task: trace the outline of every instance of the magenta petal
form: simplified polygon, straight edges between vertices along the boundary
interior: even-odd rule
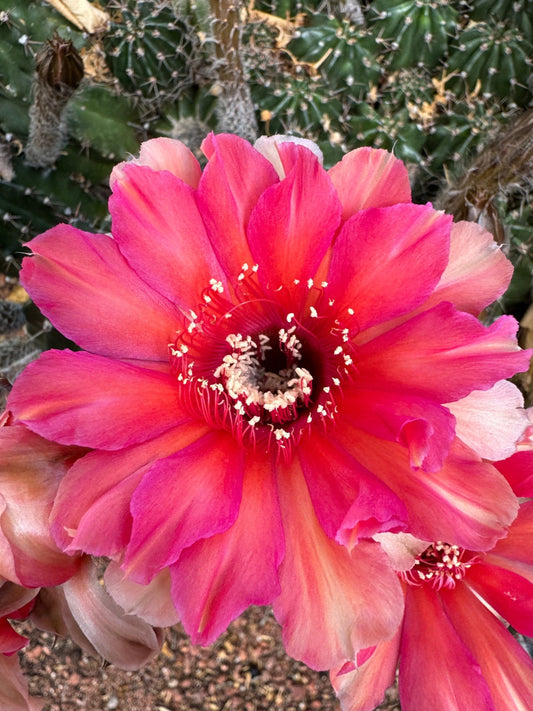
[[[88,353],[50,350],[42,354],[39,359],[28,366],[17,380],[10,394],[8,407],[18,419],[40,435],[63,444],[74,444],[87,447],[114,450],[149,439],[171,428],[179,419],[180,406],[177,387],[173,376],[142,367],[142,361],[136,366]]]
[[[467,582],[479,595],[485,601],[520,633],[529,636],[533,636],[533,583],[525,578],[518,572],[501,568],[489,563],[490,557],[486,565],[482,562],[472,566],[467,575]]]
[[[204,224],[196,203],[194,190],[167,171],[156,172],[145,166],[126,164],[113,186],[113,193],[108,204],[112,218],[112,232],[121,252],[138,275],[156,291],[162,294],[185,310],[194,309],[201,300],[202,290],[208,286],[211,278],[224,282],[225,277],[217,261],[206,233]]]
[[[362,330],[409,312],[420,305],[430,295],[437,284],[448,262],[451,221],[451,217],[434,210],[431,205],[403,204],[385,208],[372,208],[358,213],[345,223],[334,243],[328,275],[328,297],[335,299],[335,307],[340,311],[349,308],[353,309],[358,328]]]
[[[147,583],[162,569],[178,560],[183,549],[202,539],[227,530],[237,518],[241,499],[243,474],[242,450],[231,436],[222,431],[213,431],[175,454],[155,462],[145,475],[132,497],[131,508],[133,523],[130,543],[126,550],[123,567],[129,577],[136,582]]]
[[[495,467],[503,474],[512,487],[514,492],[517,496],[530,498],[533,497],[533,450],[527,451],[519,451],[512,456],[502,461],[494,463]]]
[[[179,559],[171,568],[173,584],[173,595],[182,623],[194,644],[210,644],[225,630],[228,624],[251,604],[262,605],[270,604],[280,591],[277,569],[284,555],[284,539],[278,503],[273,481],[272,464],[269,459],[262,460],[254,456],[245,465],[242,500],[237,521],[226,531],[203,540],[184,550]]]
[[[320,523],[327,535],[346,545],[353,546],[359,538],[369,537],[381,531],[401,531],[406,527],[407,514],[401,500],[385,485],[345,451],[317,432],[313,432],[313,436],[299,450],[300,460],[315,512]]]
[[[320,165],[315,155],[304,147],[289,143],[279,145],[280,154],[289,169],[286,178],[266,190],[259,199],[250,217],[247,235],[253,259],[259,266],[258,276],[264,285],[273,291],[283,284],[292,284],[296,279],[304,282],[314,277],[318,267],[331,242],[340,220],[341,206],[327,173]]]
[[[533,708],[533,661],[507,629],[478,599],[465,585],[459,585],[453,590],[447,591],[443,590],[441,594],[448,615],[457,632],[473,654],[489,687],[494,706],[481,706],[482,710],[494,708],[498,711],[528,711]],[[457,707],[462,711],[466,708],[478,708],[463,702],[469,697],[462,695],[463,705]],[[459,693],[467,695],[469,691],[466,684],[458,689]]]
[[[403,163],[385,150],[363,147],[354,150],[345,155],[342,160],[330,169],[329,174],[343,205],[343,220],[347,219],[356,212],[371,207],[385,207],[400,203],[407,203],[411,201],[411,192],[408,171]]]
[[[24,259],[21,274],[21,282],[44,315],[65,335],[83,348],[104,355],[119,357],[167,360],[169,339],[175,331],[179,316],[174,306],[147,286],[132,270],[119,251],[115,242],[108,235],[90,234],[66,225],[58,225],[32,240],[27,246],[31,248],[33,256]]]
[[[385,390],[409,390],[410,395],[432,398],[441,403],[454,401],[466,396],[473,390],[489,389],[495,382],[527,369],[531,353],[518,348],[515,336],[518,325],[513,317],[502,316],[487,328],[471,315],[459,312],[449,303],[442,303],[368,342],[359,346],[357,367],[359,380],[373,388]]]
[[[246,229],[251,212],[261,194],[272,184],[278,182],[278,176],[272,165],[245,140],[237,136],[223,134],[219,135],[210,134],[203,142],[202,149],[209,160],[198,186],[198,201],[213,248],[225,272],[232,280],[236,279],[244,263],[253,264],[246,236]]]
[[[167,432],[142,444],[115,452],[97,451],[91,452],[74,464],[62,481],[57,494],[51,516],[51,527],[56,540],[66,551],[81,551],[95,555],[111,557],[122,552],[130,538],[132,520],[130,510],[131,497],[142,478],[154,462],[185,447],[207,432],[207,425],[183,419],[181,423]]]
[[[409,586],[406,592],[405,614],[400,654],[400,665],[399,686],[402,711],[420,711],[421,699],[427,708],[436,711],[497,711],[479,665],[471,650],[464,644],[442,606],[440,596],[428,586],[416,587]]]
[[[303,476],[297,465],[278,466],[278,484],[286,544],[286,555],[280,567],[281,594],[273,603],[274,612],[283,628],[283,640],[288,653],[315,669],[330,669],[349,659],[355,659],[356,653],[392,636],[398,627],[403,609],[403,594],[397,577],[388,564],[388,560],[377,543],[362,541],[352,548],[351,552],[326,536],[315,515]]]
[[[343,417],[355,426],[373,435],[391,441],[395,441],[405,446],[409,453],[411,467],[434,472],[439,470],[449,452],[455,433],[455,419],[447,408],[431,400],[414,396],[407,392],[387,392],[354,388],[346,394],[343,404]]]
[[[473,452],[456,440],[441,470],[435,473],[412,470],[407,452],[397,444],[373,437],[342,422],[336,429],[336,438],[361,464],[378,477],[401,499],[408,512],[409,532],[423,541],[450,540],[463,547],[473,550],[487,550],[493,547],[498,540],[504,536],[517,514],[518,503],[509,485],[491,464],[479,460]]]

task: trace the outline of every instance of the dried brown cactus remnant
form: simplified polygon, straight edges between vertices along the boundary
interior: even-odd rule
[[[64,40],[56,32],[53,37],[47,41],[35,57],[35,76],[33,88],[33,100],[30,109],[30,127],[28,140],[25,152],[26,162],[33,167],[43,168],[53,165],[57,159],[67,139],[66,121],[65,117],[67,104],[83,79],[84,71],[82,59],[70,40]]]

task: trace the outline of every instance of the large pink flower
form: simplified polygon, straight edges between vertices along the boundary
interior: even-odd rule
[[[193,155],[179,142],[160,138],[143,144],[139,158],[116,168],[112,176],[112,236],[89,234],[62,224],[29,243],[34,256],[24,259],[21,281],[44,314],[84,352],[50,351],[28,367],[15,384],[7,405],[17,419],[47,440],[94,449],[74,464],[62,481],[53,511],[53,534],[63,549],[112,557],[109,582],[122,603],[149,614],[144,585],[154,591],[153,619],[173,617],[163,599],[169,595],[193,642],[210,643],[247,605],[273,603],[290,654],[323,669],[393,634],[403,607],[400,586],[373,534],[404,529],[425,540],[448,537],[479,551],[492,547],[516,515],[517,501],[504,477],[483,460],[486,445],[475,434],[476,411],[487,406],[497,422],[495,448],[507,453],[527,425],[515,416],[517,392],[499,382],[527,366],[528,356],[515,344],[516,321],[506,316],[485,328],[477,314],[504,291],[512,270],[487,233],[476,225],[458,224],[429,205],[412,205],[406,168],[388,153],[364,148],[352,152],[327,172],[313,148],[288,141],[261,139],[255,148],[233,135],[210,135],[202,146],[209,161],[203,173]]]
[[[402,711],[419,711],[421,702],[434,711],[526,711],[533,708],[533,661],[493,612],[497,613],[523,635],[533,636],[533,500],[521,505],[519,513],[506,538],[500,540],[492,550],[486,553],[475,552],[441,542],[432,544],[418,555],[414,567],[402,574],[405,587],[405,617],[400,631],[391,639],[368,651],[369,659],[360,658],[358,668],[348,664],[332,671],[331,679],[339,697],[343,711],[372,711],[383,698],[385,689],[393,682],[399,659],[399,687]]]

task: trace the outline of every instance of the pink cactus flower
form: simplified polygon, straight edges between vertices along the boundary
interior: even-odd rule
[[[504,477],[483,459],[497,451],[506,456],[527,425],[517,410],[518,391],[501,380],[527,368],[529,355],[517,348],[515,320],[504,316],[487,328],[476,319],[482,309],[505,291],[512,269],[487,232],[476,225],[459,223],[429,205],[412,205],[406,167],[385,151],[361,148],[326,172],[315,145],[279,139],[260,139],[255,147],[232,135],[210,135],[202,146],[209,163],[203,171],[190,151],[180,142],[158,138],[142,145],[139,158],[117,166],[111,178],[112,235],[90,234],[63,224],[32,240],[20,279],[45,316],[84,351],[47,351],[18,378],[7,404],[16,419],[49,441],[93,449],[73,465],[62,480],[52,513],[53,534],[63,550],[106,556],[114,560],[107,580],[120,603],[155,620],[172,620],[176,612],[195,643],[209,644],[250,604],[273,604],[289,653],[316,668],[325,669],[393,635],[402,613],[402,589],[373,534],[406,530],[424,540],[447,538],[475,550],[491,549],[517,515],[517,500]],[[487,408],[496,433],[490,445],[475,433],[480,409]]]
[[[125,613],[100,584],[95,563],[84,554],[69,555],[59,550],[51,535],[48,520],[58,485],[70,465],[87,451],[75,446],[63,446],[40,437],[20,424],[8,425],[9,417],[0,415],[0,710],[5,711],[37,711],[43,707],[43,702],[30,696],[15,653],[24,647],[27,640],[12,629],[10,620],[27,618],[37,627],[62,635],[68,635],[86,651],[101,656],[124,669],[137,669],[158,654],[162,641],[161,632],[142,619]]]
[[[527,711],[533,707],[533,660],[506,628],[505,620],[523,635],[533,636],[533,500],[522,504],[518,515],[505,538],[501,539],[491,551],[484,553],[469,551],[458,546],[440,542],[429,545],[417,556],[414,566],[401,574],[405,590],[405,616],[400,630],[391,640],[385,641],[356,660],[358,664],[345,664],[330,674],[343,711],[372,711],[382,701],[386,688],[393,683],[399,662],[399,691],[402,711],[419,711],[422,704],[433,711]]]

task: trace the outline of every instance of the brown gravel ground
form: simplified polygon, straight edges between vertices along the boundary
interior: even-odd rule
[[[136,672],[125,672],[84,654],[68,639],[56,639],[51,635],[34,631],[22,657],[22,664],[32,694],[46,698],[45,711],[211,711],[341,711],[331,687],[327,673],[318,673],[287,657],[281,642],[280,630],[270,610],[263,608],[251,608],[230,626],[227,632],[210,648],[192,647],[180,626],[169,630],[161,654],[151,664]],[[381,709],[391,711],[398,710],[393,692]]]

